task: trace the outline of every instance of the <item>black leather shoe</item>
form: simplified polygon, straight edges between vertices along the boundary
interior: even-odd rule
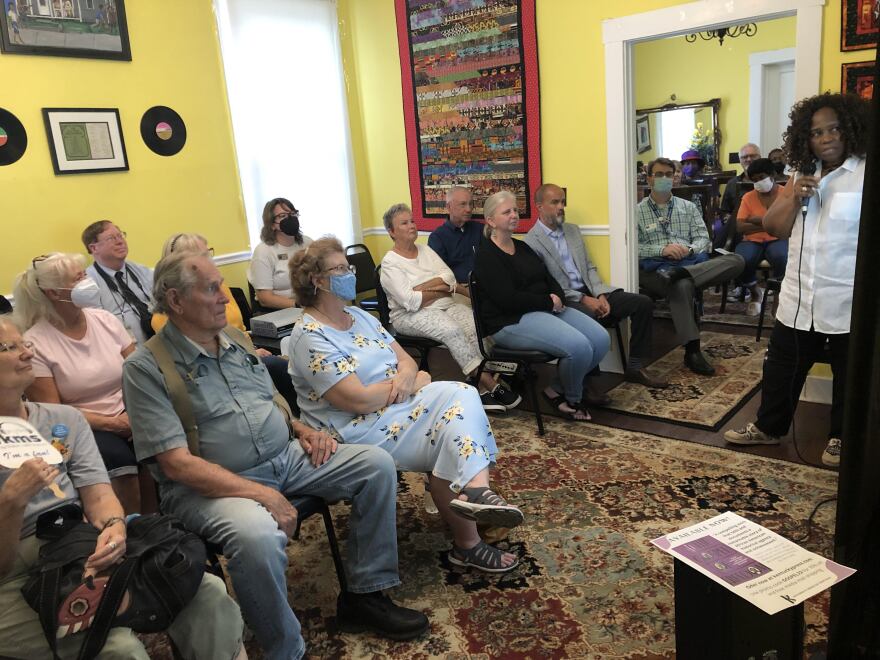
[[[672,265],[656,271],[657,275],[664,281],[667,287],[670,286],[679,280],[690,276],[690,274],[686,268]]]
[[[711,376],[715,375],[715,369],[706,359],[702,352],[698,350],[697,351],[686,353],[684,359],[685,366],[697,374],[705,376]]]
[[[662,389],[668,387],[668,381],[650,376],[643,368],[638,370],[627,370],[624,375],[624,380],[630,382],[642,385],[649,388],[658,389]]]
[[[337,625],[340,630],[353,633],[372,632],[382,637],[400,641],[412,639],[421,636],[429,629],[429,620],[422,612],[396,605],[389,597],[381,592],[374,592],[363,594],[344,592],[339,595],[337,601]]]
[[[600,391],[595,385],[589,384],[585,386],[582,395],[582,401],[587,405],[593,407],[604,407],[609,406],[612,402],[611,397],[604,392]]]

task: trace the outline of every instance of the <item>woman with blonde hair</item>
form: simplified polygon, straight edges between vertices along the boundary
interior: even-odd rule
[[[134,339],[115,315],[99,308],[100,292],[96,283],[85,275],[85,257],[77,254],[52,253],[34,258],[30,267],[17,277],[14,290],[16,306],[15,314],[24,330],[24,338],[35,346],[36,355],[33,361],[34,382],[25,390],[29,400],[44,403],[61,403],[70,405],[82,412],[93,432],[116,494],[128,514],[140,511],[140,499],[137,462],[131,441],[131,431],[122,396],[122,365],[125,358],[136,349]]]
[[[164,243],[162,251],[162,259],[175,252],[188,252],[209,253],[213,258],[213,248],[209,247],[207,239],[202,235],[195,233],[178,233],[170,236]],[[226,306],[226,316],[228,324],[242,331],[246,330],[241,312],[225,281],[221,286],[224,294],[229,301]],[[151,322],[154,332],[158,332],[167,322],[167,316],[160,313],[154,313]]]
[[[496,494],[489,485],[489,467],[495,463],[497,446],[476,388],[459,382],[431,382],[430,375],[418,369],[414,361],[372,315],[348,303],[355,297],[355,280],[338,239],[326,236],[295,256],[290,266],[292,286],[298,303],[304,308],[302,318],[291,333],[291,373],[304,423],[326,431],[340,442],[378,445],[390,453],[401,471],[430,472],[431,492],[439,512],[452,531],[453,547],[449,554],[450,563],[489,572],[505,572],[515,568],[518,558],[480,540],[475,522],[501,527],[512,527],[522,522],[523,513]]]
[[[591,419],[583,400],[585,378],[599,363],[611,347],[608,333],[597,321],[582,312],[564,305],[564,293],[557,281],[550,275],[540,257],[524,242],[512,237],[520,222],[515,195],[503,190],[488,197],[483,206],[486,238],[477,250],[474,269],[478,290],[470,293],[481,296],[481,316],[484,328],[499,346],[514,349],[542,351],[558,358],[557,379],[543,393],[557,411],[572,420],[585,421]]]

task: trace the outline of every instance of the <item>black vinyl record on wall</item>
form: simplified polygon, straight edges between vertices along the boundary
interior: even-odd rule
[[[154,152],[163,156],[169,156],[177,154],[185,145],[187,134],[185,124],[180,116],[171,108],[164,106],[154,106],[145,112],[141,120],[140,131],[145,144]]]
[[[24,153],[27,147],[27,134],[25,128],[17,118],[10,112],[0,107],[0,166],[13,164],[20,159]]]

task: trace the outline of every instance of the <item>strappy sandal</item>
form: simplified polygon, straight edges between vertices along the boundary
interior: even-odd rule
[[[554,408],[556,412],[572,421],[581,422],[591,421],[592,417],[583,402],[579,402],[575,404],[568,402],[564,395],[558,395],[554,397],[549,396],[546,392],[542,391],[540,395]],[[559,407],[564,404],[576,410],[572,412],[564,411]],[[584,419],[576,416],[578,411],[587,416]]]
[[[509,566],[502,565],[501,557],[505,552],[481,541],[469,549],[462,549],[453,544],[453,548],[448,554],[448,558],[451,564],[462,567],[471,567],[487,573],[503,573],[511,571],[520,563],[516,558]]]
[[[522,523],[524,518],[522,511],[518,508],[507,503],[503,498],[487,487],[462,488],[461,493],[466,496],[468,500],[452,499],[449,504],[450,508],[460,516],[488,526],[512,528]]]

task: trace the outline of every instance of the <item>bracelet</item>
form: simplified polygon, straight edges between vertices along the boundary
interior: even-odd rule
[[[124,518],[117,516],[113,516],[106,520],[104,524],[100,530],[100,533],[102,533],[109,527],[115,524],[120,522],[124,524]]]

